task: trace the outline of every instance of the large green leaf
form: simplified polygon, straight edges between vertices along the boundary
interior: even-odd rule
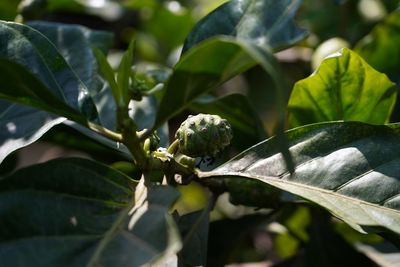
[[[344,48],[339,52],[331,56],[323,61],[318,69],[309,77],[296,83],[290,98],[288,106],[289,112],[289,125],[293,127],[317,122],[343,120],[349,121],[351,120],[360,121],[377,124],[382,124],[388,121],[396,100],[396,89],[395,84],[388,79],[386,75],[378,72],[371,67],[360,57],[355,53],[348,49]]]
[[[378,70],[388,74],[395,74],[399,75],[400,71],[399,64],[400,66],[400,9],[392,13],[381,22],[376,25],[371,32],[356,44],[355,51],[361,55],[368,63]]]
[[[89,119],[96,119],[97,112],[91,99],[87,88],[77,76],[51,42],[44,36],[37,31],[27,26],[21,24],[9,22],[0,22],[0,58],[8,59],[25,67],[32,73],[48,88],[49,94],[51,94],[83,114]],[[44,104],[51,106],[51,102],[44,99]],[[58,102],[53,105],[57,106]],[[34,90],[30,88],[27,90]]]
[[[0,180],[0,245],[1,265],[6,267],[33,266],[48,267],[59,266],[140,266],[159,257],[179,244],[174,223],[168,213],[168,208],[177,197],[176,189],[162,186],[152,188],[140,201],[136,202],[136,206],[142,208],[139,215],[136,211],[131,218],[128,214],[133,205],[133,187],[137,184],[121,173],[104,165],[84,159],[61,159],[19,170],[15,173]],[[140,199],[137,194],[135,199]]]
[[[39,31],[51,41],[74,71],[86,86],[95,105],[98,111],[99,123],[107,129],[116,130],[116,105],[109,85],[100,77],[98,64],[93,52],[92,47],[99,49],[102,53],[107,53],[112,43],[112,34],[107,32],[91,30],[82,26],[39,21],[29,22],[29,26]],[[129,159],[130,155],[125,146],[108,139],[85,127],[72,121],[66,121],[64,123],[77,130],[89,137],[123,154]]]
[[[201,20],[195,27],[188,37],[184,45],[183,53],[200,42],[208,38],[218,35],[222,35],[233,36],[244,41],[256,43],[257,45],[270,47],[275,51],[285,48],[301,40],[306,36],[306,32],[296,27],[293,18],[302,0],[283,0],[279,1],[271,0],[232,0],[222,5]]]
[[[218,37],[206,41],[200,44],[183,55],[181,59],[175,67],[172,75],[167,83],[164,96],[161,101],[154,127],[152,128],[156,128],[167,120],[185,109],[190,103],[203,94],[217,87],[236,75],[241,73],[258,64],[260,64],[267,73],[271,75],[275,82],[279,80],[278,68],[277,63],[270,52],[255,45],[231,38],[227,37]],[[277,90],[282,92],[282,83],[276,82]]]
[[[116,126],[115,112],[116,108],[110,89],[102,80],[100,76],[96,59],[93,53],[92,47],[96,47],[104,53],[108,51],[111,46],[113,39],[112,34],[107,32],[91,30],[85,27],[77,25],[72,25],[57,23],[52,23],[40,21],[29,22],[29,26],[37,30],[48,38],[57,49],[82,82],[84,83],[89,92],[98,111],[101,125],[109,129],[115,130]]]
[[[279,145],[275,137],[267,140],[251,148],[220,167],[210,172],[199,172],[200,178],[207,182],[223,184],[229,181],[241,187],[243,178],[262,182],[302,197],[326,208],[332,213],[359,231],[369,231],[373,228],[386,228],[400,235],[400,124],[389,126],[377,126],[356,122],[338,122],[334,123],[317,124],[303,127],[292,130],[287,133],[290,149],[295,166],[295,172],[290,175],[279,152]],[[252,185],[242,186],[243,191],[248,191],[251,198]]]
[[[1,98],[24,104],[55,113],[60,116],[66,117],[84,124],[89,119],[93,120],[97,118],[97,112],[95,107],[86,87],[66,62],[54,46],[46,37],[30,27],[15,23],[0,22],[0,55],[2,72],[0,72],[1,85],[0,90]],[[39,110],[24,106],[2,101],[2,111],[0,128],[7,131],[2,131],[0,143],[2,146],[0,156],[0,162],[11,152],[35,141],[51,127],[65,120]]]
[[[0,100],[0,164],[7,155],[20,148],[30,144],[38,139],[45,133],[54,126],[65,121],[66,119],[44,111],[39,110],[2,100]],[[77,112],[60,100],[47,92],[47,88],[34,76],[22,67],[8,60],[0,59],[0,98],[3,98],[16,100],[20,103],[25,103],[31,105],[39,106],[43,109],[54,112],[59,114],[72,115],[78,120],[84,120],[83,116],[79,115]],[[51,102],[52,106],[43,103],[43,99]]]

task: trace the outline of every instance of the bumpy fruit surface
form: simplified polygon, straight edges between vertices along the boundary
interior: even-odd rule
[[[216,115],[203,114],[199,114],[195,116],[189,116],[188,119],[183,122],[177,131],[175,136],[179,141],[179,149],[181,153],[192,157],[209,156],[213,156],[230,144],[230,142],[233,136],[231,127],[228,121]]]

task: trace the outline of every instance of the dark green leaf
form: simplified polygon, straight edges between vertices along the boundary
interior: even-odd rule
[[[54,44],[77,75],[86,85],[99,113],[99,120],[102,126],[114,130],[116,129],[116,104],[113,95],[114,90],[118,94],[118,88],[114,76],[114,72],[108,63],[103,53],[107,53],[112,41],[112,34],[101,31],[93,31],[81,26],[56,23],[41,22],[35,21],[28,24],[38,30],[48,38]],[[117,143],[102,136],[83,126],[67,120],[65,123],[93,139],[125,155],[125,157],[130,158],[129,152],[124,145]],[[100,77],[98,69],[102,70],[105,77],[108,83],[104,82]],[[99,55],[98,62],[92,49],[94,49]]]
[[[89,95],[88,90],[52,44],[43,35],[29,27],[14,23],[0,22],[0,56],[3,70],[0,75],[3,82],[0,90],[1,98],[14,101],[49,111],[83,124],[89,119],[97,119],[97,111]],[[51,127],[66,120],[45,112],[7,102],[2,102],[2,112],[0,128],[5,129],[2,133],[1,139],[2,149],[0,156],[0,161],[9,153],[19,148],[27,145],[35,141]],[[26,70],[19,65],[24,66]]]
[[[44,266],[139,266],[157,258],[178,245],[176,230],[167,212],[168,208],[177,197],[176,189],[162,186],[152,188],[143,199],[145,208],[136,201],[136,205],[142,209],[140,214],[134,212],[131,221],[135,217],[135,222],[128,226],[130,220],[128,214],[132,206],[133,190],[129,188],[137,184],[121,173],[104,165],[83,159],[62,159],[22,169],[0,180],[0,241],[0,251],[3,267]]]
[[[6,101],[0,99],[0,164],[7,155],[20,148],[28,145],[34,142],[55,125],[59,124],[67,120],[47,112],[20,105]],[[49,94],[44,93],[46,89],[41,82],[36,79],[33,75],[20,66],[7,60],[0,59],[0,82],[1,86],[0,96],[7,91],[14,95],[13,100],[17,98],[20,103],[30,102],[28,104],[33,104],[49,110],[65,114],[76,114],[74,110]],[[53,103],[62,103],[54,110],[53,108],[43,104],[41,97],[43,92],[49,101],[55,100]],[[36,92],[30,91],[29,88],[37,88]],[[29,93],[32,97],[29,98]]]
[[[92,49],[94,47],[103,53],[107,53],[112,43],[112,34],[104,31],[94,31],[82,26],[57,23],[52,23],[39,21],[29,22],[28,25],[39,31],[49,39],[53,43],[64,58],[87,88],[94,102],[99,113],[99,118],[101,125],[109,129],[115,130],[116,125],[115,112],[116,108],[112,96],[110,88],[99,76],[99,67]],[[110,86],[114,84],[109,81]],[[113,70],[111,72],[113,78]]]
[[[400,234],[400,199],[399,195],[400,187],[400,124],[390,126],[376,126],[355,122],[335,123],[317,124],[298,128],[288,132],[289,149],[296,167],[294,173],[290,175],[279,152],[278,142],[275,137],[267,140],[249,149],[215,170],[198,174],[206,182],[211,181],[223,183],[225,177],[240,186],[240,182],[243,178],[254,179],[302,197],[323,206],[336,216],[361,232],[369,231],[373,228],[385,228]],[[241,187],[244,191],[253,189]]]
[[[61,99],[53,94],[51,94],[47,88],[32,74],[20,65],[8,59],[0,58],[0,83],[1,85],[0,98],[16,102],[22,104],[51,112],[74,120],[84,124],[86,120],[84,116],[80,114]]]
[[[209,208],[203,209],[205,210],[195,212],[179,217],[178,224],[181,234],[183,238],[183,246],[182,250],[179,254],[179,258],[180,262],[183,266],[206,266],[207,260],[207,246],[208,240],[209,218],[210,214]]]
[[[378,70],[387,74],[400,74],[399,64],[400,66],[400,9],[391,14],[378,24],[374,28],[369,34],[356,44],[355,51],[361,55],[368,63]]]
[[[263,128],[262,122],[245,96],[240,94],[233,94],[217,99],[211,96],[201,98],[190,105],[190,109],[200,113],[216,114],[229,121],[233,128],[234,136],[233,140],[234,146],[240,150],[240,151],[249,147],[265,139],[267,136]]]
[[[222,35],[233,36],[244,41],[256,43],[257,45],[270,47],[275,51],[282,49],[294,44],[302,39],[306,36],[306,32],[296,27],[293,18],[302,0],[283,0],[279,1],[271,0],[232,0],[222,5],[200,21],[195,27],[188,37],[184,45],[183,52],[185,52],[200,42],[211,37],[218,35]]]
[[[62,101],[92,120],[96,118],[97,112],[91,99],[87,88],[77,76],[51,42],[44,36],[37,31],[25,25],[9,22],[0,22],[0,58],[7,59],[25,67],[32,73],[47,87],[50,94]],[[46,105],[51,106],[51,102],[47,101]]]
[[[160,104],[155,124],[152,128],[157,127],[186,108],[190,103],[203,94],[215,88],[236,75],[241,73],[259,63],[267,73],[274,77],[275,81],[279,80],[280,75],[276,72],[278,68],[276,61],[268,51],[251,44],[245,43],[231,38],[223,37],[219,38],[214,38],[204,42],[184,55],[175,67],[172,75],[167,83],[164,96]],[[276,86],[278,91],[282,91],[283,84],[277,81]]]
[[[96,91],[96,86],[98,86],[96,78],[98,68],[92,51],[92,47],[97,47],[102,53],[107,53],[113,42],[113,34],[109,32],[92,30],[83,26],[41,21],[32,21],[27,23],[27,25],[35,29],[47,37],[54,45],[67,62],[90,91]]]
[[[335,54],[324,60],[316,72],[309,77],[296,83],[289,101],[289,126],[294,127],[317,122],[343,120],[349,121],[351,120],[360,121],[377,124],[382,124],[388,121],[396,100],[396,89],[395,84],[390,81],[387,76],[376,71],[355,53],[348,49],[344,48],[340,53]]]

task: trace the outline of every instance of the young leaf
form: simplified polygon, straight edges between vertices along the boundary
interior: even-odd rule
[[[294,44],[304,38],[308,34],[303,30],[299,29],[295,24],[293,18],[302,0],[282,0],[278,1],[270,0],[232,0],[222,5],[201,20],[195,27],[187,38],[184,45],[183,53],[202,41],[211,37],[218,35],[232,36],[243,41],[254,43],[258,45],[271,47],[275,52]]]
[[[289,126],[294,127],[317,122],[343,120],[352,120],[366,122],[376,124],[382,124],[388,121],[396,100],[396,86],[383,74],[376,71],[355,53],[345,47],[341,52],[335,54],[324,60],[316,72],[309,77],[296,83],[290,98],[288,106],[289,112]]]
[[[147,207],[142,214],[136,216],[136,223],[128,229],[129,217],[128,213],[132,206],[132,191],[130,187],[135,185],[134,181],[121,173],[104,165],[84,159],[61,159],[22,169],[0,180],[0,215],[2,219],[0,223],[0,251],[3,266],[39,266],[43,267],[64,266],[141,266],[160,257],[169,250],[177,247],[177,236],[175,226],[168,213],[168,208],[177,196],[176,190],[170,187],[161,186],[153,188],[144,199]]]
[[[101,73],[108,83],[111,89],[114,99],[114,101],[118,104],[116,105],[120,105],[122,98],[120,90],[114,76],[114,72],[112,68],[108,62],[106,57],[105,56],[98,48],[94,47],[93,50],[95,56]]]
[[[123,105],[127,107],[129,103],[129,84],[130,78],[132,71],[133,58],[134,54],[135,42],[133,39],[129,45],[128,49],[124,54],[121,61],[118,71],[117,82],[120,93],[121,100]]]
[[[256,180],[302,197],[322,206],[357,230],[363,232],[385,228],[395,233],[400,234],[400,138],[400,124],[395,124],[391,126],[375,126],[358,122],[342,122],[318,124],[302,127],[287,132],[290,150],[295,166],[295,172],[290,175],[279,152],[278,142],[274,137],[254,146],[213,171],[200,173],[199,176],[205,181],[224,183],[224,178],[240,187],[242,179]],[[252,188],[242,188],[243,191],[251,191]]]

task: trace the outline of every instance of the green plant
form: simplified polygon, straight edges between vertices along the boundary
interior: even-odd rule
[[[353,50],[344,48],[326,58],[310,76],[296,82],[287,102],[288,75],[273,54],[302,42],[303,47],[314,48],[305,31],[295,24],[294,17],[301,4],[300,0],[231,0],[198,21],[185,40],[172,40],[159,48],[160,54],[151,57],[138,36],[137,43],[131,40],[118,65],[113,67],[105,56],[111,47],[113,36],[107,32],[91,30],[83,26],[39,21],[20,23],[0,21],[0,159],[5,170],[0,179],[0,266],[140,266],[144,265],[193,266],[205,265],[218,266],[230,261],[247,260],[242,252],[249,248],[240,239],[239,230],[262,225],[275,244],[276,264],[313,266],[374,266],[373,260],[362,254],[362,245],[388,242],[400,246],[400,123],[389,123],[396,104],[399,59],[386,54],[399,55],[399,11],[395,10],[372,29],[370,34],[356,43]],[[12,171],[6,166],[17,150],[41,139],[64,145],[71,144],[92,158],[61,158]],[[127,0],[126,6],[153,11],[161,17],[152,18],[150,25],[165,16],[166,20],[195,19],[187,14],[175,14],[156,1],[149,1],[147,7]],[[228,191],[232,203],[264,209],[263,214],[248,208],[249,214],[236,220],[230,219],[217,199]],[[239,76],[248,81],[248,94],[221,94],[218,88],[233,78]],[[160,61],[180,43],[184,43],[182,53],[173,68],[145,63],[145,59],[152,58]],[[259,114],[267,115],[251,105],[258,94],[266,94],[273,104],[273,119],[267,122]],[[187,187],[200,197],[193,200],[196,211],[184,207]],[[156,27],[170,26],[163,21],[147,30],[162,41],[167,37]],[[262,73],[263,83],[251,84],[251,71]],[[198,157],[205,156],[216,156],[215,163],[204,164]],[[168,127],[178,129],[174,140],[168,137]],[[179,127],[183,117],[195,113],[212,113],[190,117]],[[210,212],[224,220],[210,222]],[[266,125],[273,130],[267,139]],[[53,11],[54,4],[40,15]],[[223,231],[230,231],[223,237],[217,238]],[[384,32],[391,32],[392,42]],[[352,4],[341,3],[348,9]],[[188,135],[196,138],[194,144]],[[320,255],[323,248],[326,258]]]

